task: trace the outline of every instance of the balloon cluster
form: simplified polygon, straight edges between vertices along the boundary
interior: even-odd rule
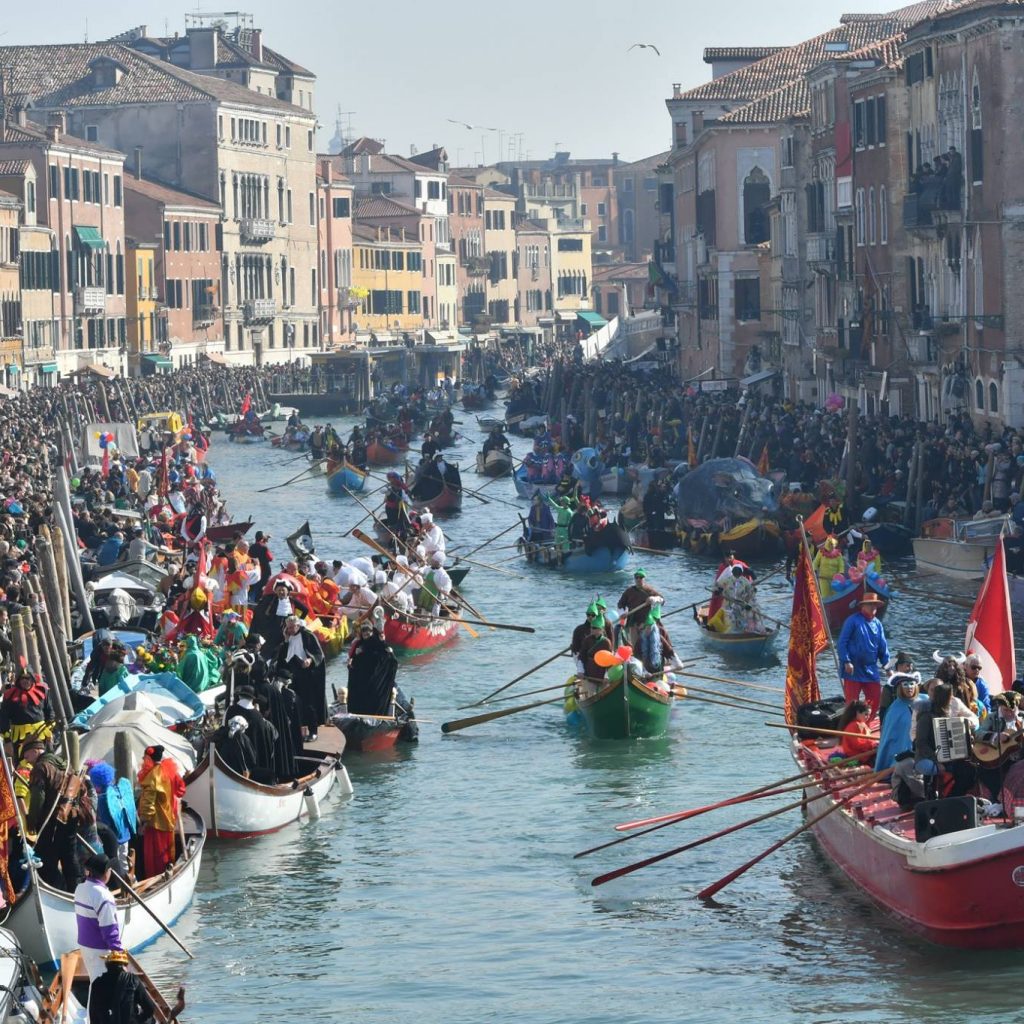
[[[99,442],[99,446],[101,449],[105,449],[109,446],[113,446],[115,439],[115,435],[110,432],[100,432],[95,435]]]

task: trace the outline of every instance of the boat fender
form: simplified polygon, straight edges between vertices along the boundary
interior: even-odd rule
[[[309,819],[313,821],[320,819],[321,813],[318,800],[311,788],[307,787],[304,791],[304,800]]]

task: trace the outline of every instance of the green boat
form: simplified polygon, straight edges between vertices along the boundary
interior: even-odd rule
[[[579,716],[586,731],[595,739],[650,738],[660,736],[666,732],[672,707],[672,696],[659,687],[655,687],[631,677],[627,684],[623,678],[613,681],[607,681],[593,688],[583,681],[576,680],[574,688],[572,711]],[[570,701],[566,701],[566,709],[568,713]]]

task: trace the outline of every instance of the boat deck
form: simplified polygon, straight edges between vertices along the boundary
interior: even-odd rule
[[[345,738],[343,733],[336,727],[332,725],[324,725],[319,728],[317,740],[311,743],[307,743],[303,746],[306,752],[324,753],[340,757],[345,747]]]

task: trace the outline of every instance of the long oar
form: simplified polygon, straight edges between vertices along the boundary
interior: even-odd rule
[[[384,502],[375,510],[369,511],[352,527],[341,535],[344,537],[350,536],[354,530],[361,526],[366,520],[372,516],[375,516],[375,512],[380,510],[383,506]],[[367,508],[364,504],[363,508]]]
[[[751,683],[728,677],[723,677],[693,672],[688,670],[672,671],[671,674],[690,678],[702,679],[708,681],[719,682],[746,687],[747,688],[775,694],[781,697],[784,693],[783,689],[776,687],[770,687]]]
[[[500,568],[494,565],[473,560],[464,556],[454,555],[455,563],[464,562],[469,565],[492,571],[519,579],[524,580],[529,578],[517,573],[506,569]]]
[[[721,698],[735,702],[742,702],[743,706],[764,708],[774,713],[781,710],[781,705],[774,705],[767,702],[734,694],[730,694],[687,685],[683,696],[695,693],[707,696]]]
[[[803,725],[782,724],[769,722],[764,722],[764,726],[792,730],[798,730],[801,732],[809,732],[818,735],[844,737],[849,738],[853,734],[839,730],[815,727]],[[878,738],[879,733],[869,733],[868,738]]]
[[[595,877],[590,884],[596,887],[682,853],[764,821],[832,795],[829,791],[816,796],[792,802],[753,818],[741,822],[659,854],[644,859]]]
[[[315,463],[296,476],[280,484],[258,490],[256,493],[264,493],[287,486],[299,480],[308,474],[312,473],[315,468],[325,459]]]
[[[461,616],[456,620],[462,623],[470,623],[474,625],[486,626],[491,628],[533,634],[537,630],[533,627],[492,622],[488,620],[480,619],[481,620],[466,618]],[[436,616],[419,611],[412,619],[426,619],[444,622],[451,621],[452,617]]]
[[[846,807],[858,796],[892,773],[892,768],[873,774],[866,780],[847,795],[842,797],[829,807],[786,835],[736,869],[732,871],[698,893],[699,899],[709,899],[751,868],[834,812]],[[821,796],[832,796],[827,791]]]
[[[699,696],[694,696],[685,692],[679,693],[673,691],[673,696],[702,703],[707,703],[720,706],[762,714],[777,714],[781,717],[784,717],[784,711],[773,712],[760,707],[751,706]]]
[[[111,867],[111,874],[118,882],[135,900],[142,908],[159,926],[182,950],[191,959],[195,959],[195,956],[173,931],[146,903],[135,889]],[[88,849],[93,851],[94,847],[80,834],[76,832],[76,837]]]
[[[563,702],[563,697],[556,698],[534,702],[516,707],[504,709],[462,719],[442,723],[442,733],[449,733],[535,708],[540,706]]]
[[[466,556],[453,555],[454,558],[467,557],[476,553],[489,545],[495,540],[500,538],[518,527],[520,523],[516,522],[481,544],[478,545],[465,554]]]
[[[508,683],[504,685],[472,704],[459,707],[459,710],[480,706],[486,703],[499,694],[508,689],[516,683],[526,678],[570,651],[572,645],[568,645],[535,666],[529,669]]]

